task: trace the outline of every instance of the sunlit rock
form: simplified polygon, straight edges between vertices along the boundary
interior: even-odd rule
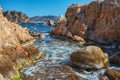
[[[78,50],[73,52],[70,56],[71,60],[73,64],[78,66],[82,69],[87,69],[85,70],[90,69],[96,69],[107,68],[109,65],[108,58],[99,47],[93,46],[89,46],[81,48]]]
[[[60,22],[57,27],[54,31],[53,31],[55,35],[61,36],[62,32],[66,30],[71,32],[73,36],[74,35],[77,35],[84,38],[85,39],[94,41],[100,43],[104,44],[108,44],[112,42],[110,41],[120,43],[120,26],[119,28],[120,22],[120,0],[104,0],[102,3],[101,0],[100,1],[94,1],[87,5],[80,5],[74,4],[70,6],[67,10],[65,15],[67,20],[65,25],[62,25]]]

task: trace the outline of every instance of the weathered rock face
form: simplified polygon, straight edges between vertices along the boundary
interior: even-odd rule
[[[55,35],[64,36],[66,33],[66,22],[65,21],[61,21],[57,26],[53,32],[51,32]]]
[[[79,49],[79,50],[73,52],[70,56],[72,63],[78,66],[82,69],[99,69],[105,67],[103,68],[107,68],[109,65],[108,58],[99,47],[93,46],[87,46],[89,47],[84,47]]]
[[[66,17],[67,20],[66,25],[62,26],[64,25],[58,24],[60,26],[56,26],[59,27],[57,28],[52,32],[56,32],[54,34],[60,35],[58,33],[65,31],[63,30],[58,28],[62,28],[63,28],[64,26],[66,31],[70,31],[73,35],[77,35],[82,37],[86,39],[89,39],[100,43],[107,44],[110,40],[110,42],[113,41],[120,43],[120,26],[119,28],[120,22],[120,0],[106,0],[103,2],[93,2],[87,5],[73,5],[68,8],[66,14],[65,13]],[[65,33],[64,35],[66,35]]]
[[[17,24],[10,22],[4,17],[2,13],[2,9],[0,7],[0,80],[2,79],[3,80],[11,80],[14,76],[18,76],[17,70],[15,68],[17,67],[14,67],[18,64],[16,63],[23,62],[23,60],[27,60],[27,59],[29,60],[34,57],[39,55],[39,53],[38,49],[32,46],[24,46],[26,45],[22,46],[21,44],[31,41],[35,40],[34,39],[28,32],[27,29],[22,28],[22,27]]]
[[[23,28],[17,24],[10,22],[4,17],[3,16],[1,9],[0,11],[0,49],[2,49],[2,47],[14,46],[19,45],[28,41],[29,41],[33,40],[33,36],[32,38],[28,32],[28,30]]]

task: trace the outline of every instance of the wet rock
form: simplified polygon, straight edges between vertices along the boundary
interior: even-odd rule
[[[55,22],[52,20],[50,20],[46,22],[45,21],[41,23],[44,25],[49,26],[55,26]]]
[[[108,77],[104,75],[100,75],[99,78],[99,80],[109,80],[109,78]]]
[[[74,34],[73,39],[74,41],[84,43],[86,42],[82,37],[75,35]]]
[[[29,67],[21,71],[22,76],[21,74],[21,76],[22,80],[39,80],[37,79],[44,80],[85,80],[81,78],[73,72],[72,68],[68,67],[70,66],[60,65],[56,63],[54,63],[49,60],[42,60],[38,62],[37,63],[35,66]]]
[[[45,35],[43,34],[41,34],[39,35],[41,39],[44,39],[45,37]]]
[[[72,34],[69,30],[66,35],[67,38],[73,38]]]
[[[48,25],[48,23],[44,21],[44,22],[41,23],[44,25]]]
[[[78,50],[73,52],[70,56],[71,60],[74,65],[76,65],[82,69],[90,70],[94,69],[92,70],[96,69],[95,70],[97,69],[106,68],[109,66],[108,59],[107,55],[103,53],[103,52],[99,47],[93,46],[88,46],[86,47],[81,48]]]
[[[55,22],[53,20],[49,20],[48,23],[49,26],[55,26]]]
[[[118,54],[109,58],[110,62],[110,64],[118,66],[120,66],[120,51]]]
[[[45,37],[45,35],[40,33],[30,32],[28,32],[32,35],[30,36],[36,37],[42,39],[46,38]]]
[[[110,80],[120,80],[120,72],[113,70],[107,70],[105,73],[105,74],[109,79]]]

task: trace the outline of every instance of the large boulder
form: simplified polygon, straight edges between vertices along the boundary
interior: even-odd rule
[[[83,69],[96,69],[107,68],[109,66],[108,59],[107,55],[103,53],[103,52],[99,47],[93,46],[88,46],[86,47],[81,48],[78,50],[73,52],[70,56],[72,63],[77,66]]]

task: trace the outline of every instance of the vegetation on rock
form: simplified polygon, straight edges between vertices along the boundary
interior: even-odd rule
[[[3,12],[3,14],[9,21],[17,23],[25,22],[29,22],[29,17],[25,14],[24,13],[13,10],[14,11],[9,11]]]

